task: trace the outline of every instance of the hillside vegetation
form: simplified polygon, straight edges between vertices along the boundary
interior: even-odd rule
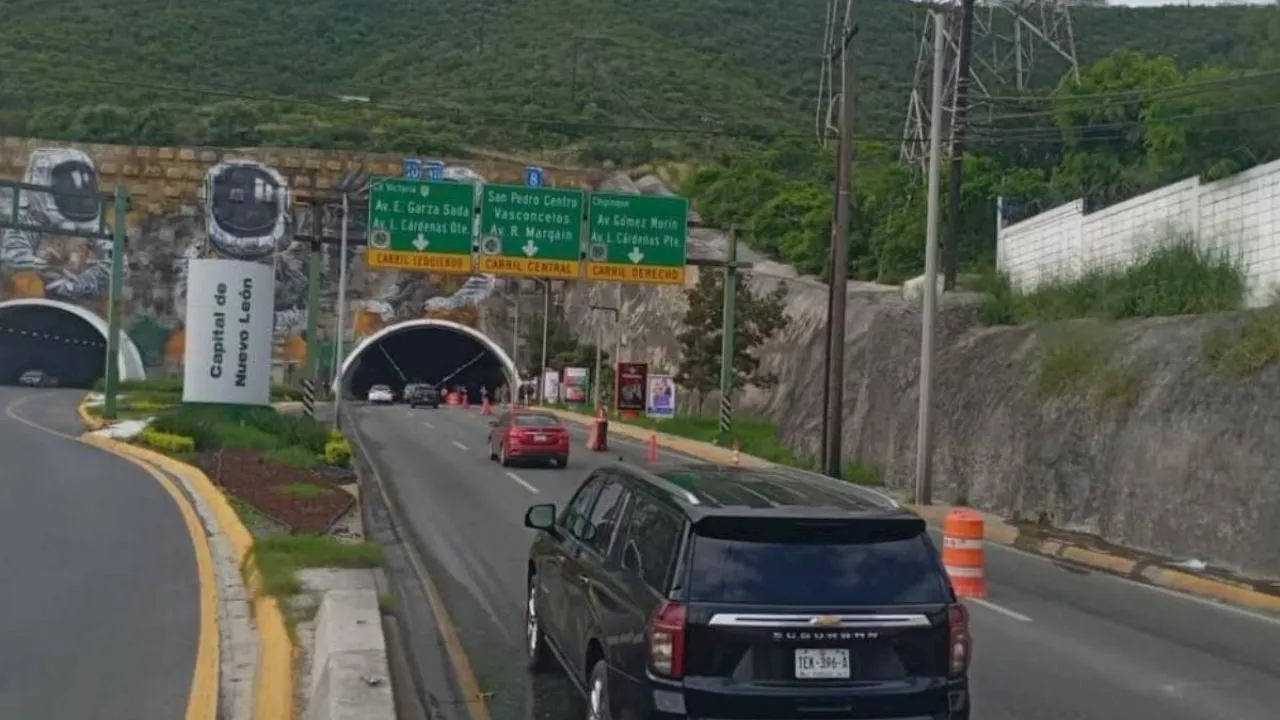
[[[263,3],[250,0],[186,4],[167,0],[9,2],[0,29],[0,132],[59,138],[152,143],[265,144],[444,153],[464,146],[524,150],[544,149],[588,161],[632,162],[679,154],[723,152],[733,146],[723,135],[769,138],[783,133],[812,134],[825,0],[559,0],[549,3],[459,0],[316,0]],[[1208,63],[1239,65],[1261,8],[1170,8],[1148,10],[1077,8],[1074,17],[1080,58],[1089,63],[1116,49],[1135,49],[1173,57],[1183,69]],[[922,20],[918,7],[902,0],[863,0],[859,51],[860,133],[881,137],[899,134]],[[1062,65],[1042,61],[1040,85],[1053,86]],[[369,97],[375,104],[341,104],[338,95]],[[615,124],[649,126],[653,131],[619,131]]]

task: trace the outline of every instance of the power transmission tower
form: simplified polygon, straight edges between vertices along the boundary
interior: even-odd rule
[[[1004,94],[1020,94],[1043,84],[1045,67],[1051,60],[1065,65],[1064,73],[1047,78],[1054,83],[1063,75],[1079,81],[1079,63],[1076,55],[1074,30],[1067,0],[979,0],[973,12],[970,90],[975,98]],[[929,95],[932,67],[932,35],[927,17],[922,25],[915,69],[915,77],[904,124],[901,158],[903,162],[923,168],[928,158]],[[954,106],[962,4],[955,0],[928,3],[928,6],[948,9],[948,53],[944,92],[945,132],[950,133],[950,116]]]

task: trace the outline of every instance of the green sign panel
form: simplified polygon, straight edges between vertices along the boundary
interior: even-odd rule
[[[594,193],[590,199],[588,230],[587,276],[589,280],[633,283],[682,285],[685,281],[688,203],[684,197]]]
[[[472,270],[471,256],[474,226],[474,186],[470,184],[445,182],[429,182],[396,178],[382,178],[374,181],[370,190],[367,265],[372,268],[470,274]]]
[[[581,233],[584,199],[584,193],[579,190],[500,185],[485,185],[482,200],[479,272],[497,275],[573,279],[580,276]]]

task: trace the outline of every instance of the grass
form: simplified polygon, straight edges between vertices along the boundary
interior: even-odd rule
[[[314,469],[319,463],[318,457],[306,448],[299,446],[292,446],[274,450],[267,453],[266,457],[270,460],[289,466],[307,470]]]
[[[1093,267],[1076,276],[1053,279],[1040,284],[1029,293],[1014,289],[1007,275],[989,274],[980,285],[986,296],[980,311],[980,319],[990,326],[1082,318],[1113,319],[1210,313],[1241,309],[1247,292],[1246,275],[1238,259],[1223,251],[1203,248],[1190,236],[1177,236],[1149,249],[1135,263],[1122,267]]]
[[[732,434],[743,452],[773,463],[809,470],[817,470],[819,464],[814,459],[798,455],[781,440],[777,427],[769,421],[758,418],[734,418]],[[612,420],[693,440],[715,444],[718,436],[718,418],[692,415],[659,420],[642,416],[631,420]],[[884,484],[878,470],[851,461],[844,463],[844,480],[860,485],[877,486]],[[590,408],[557,405],[559,409],[590,414],[595,411]]]
[[[1110,357],[1114,340],[1095,322],[1077,322],[1059,326],[1045,330],[1039,351],[1035,358],[1033,380],[1036,393],[1043,401],[1074,395],[1084,395],[1090,399],[1095,411],[1100,412],[1110,409],[1127,410],[1138,400],[1142,387],[1142,377],[1137,367],[1130,363],[1118,363]]]
[[[319,485],[310,483],[293,483],[280,487],[276,491],[283,495],[303,499],[311,499],[326,495],[331,491],[329,489]]]
[[[298,534],[267,537],[256,541],[248,558],[259,574],[261,592],[284,599],[299,593],[304,589],[297,575],[298,571],[310,568],[372,568],[381,566],[385,560],[382,547],[368,542],[348,542],[321,535]]]
[[[1222,374],[1241,380],[1248,379],[1267,366],[1280,363],[1280,292],[1275,300],[1267,307],[1246,313],[1243,325],[1237,329],[1217,328],[1207,335],[1204,345],[1204,356],[1209,365]]]

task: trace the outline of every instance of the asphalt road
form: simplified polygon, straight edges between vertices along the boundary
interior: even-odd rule
[[[74,409],[83,391],[0,388],[0,574],[0,718],[76,718],[82,720],[175,720],[185,715],[194,667],[199,628],[199,598],[195,557],[188,531],[173,500],[153,478],[129,462],[74,440],[78,425]]]
[[[988,600],[970,603],[975,642],[974,683],[975,720],[1274,720],[1280,713],[1280,619],[1222,606],[994,545],[988,552]],[[574,427],[574,454],[568,469],[503,468],[487,459],[487,421],[476,410],[352,407],[355,424],[384,481],[393,486],[412,535],[425,552],[429,570],[442,595],[495,718],[563,718],[565,687],[533,686],[522,668],[522,602],[530,532],[521,525],[526,506],[540,502],[564,503],[591,468],[621,457],[641,463],[645,451],[637,444],[613,439],[616,452],[597,454],[584,450],[585,430]]]

